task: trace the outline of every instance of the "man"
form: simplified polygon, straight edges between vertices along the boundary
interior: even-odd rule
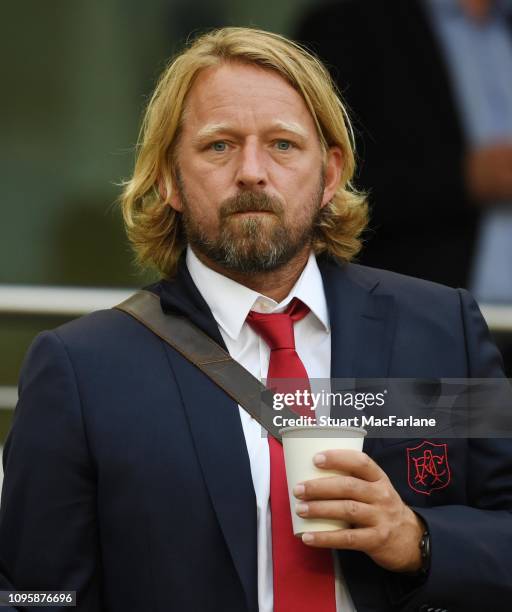
[[[128,314],[115,310],[96,313],[39,336],[31,348],[21,375],[20,400],[5,451],[5,478],[0,521],[0,561],[4,588],[76,590],[79,610],[163,610],[232,611],[345,610],[506,609],[512,589],[512,452],[508,440],[449,440],[451,479],[440,491],[419,492],[408,485],[406,452],[421,440],[366,440],[364,453],[328,450],[316,460],[320,468],[344,470],[348,476],[307,482],[295,489],[300,516],[347,519],[352,528],[294,538],[289,529],[275,529],[276,515],[290,521],[289,507],[268,494],[281,485],[279,447],[262,437],[260,426],[195,366]],[[348,120],[325,69],[316,59],[279,35],[243,28],[226,28],[201,37],[167,67],[149,104],[134,174],[124,189],[123,206],[128,232],[141,262],[154,264],[167,278],[149,288],[159,296],[162,311],[188,318],[259,379],[277,364],[270,338],[263,339],[256,320],[289,321],[291,308],[300,308],[281,361],[290,366],[289,376],[303,368],[309,378],[502,376],[499,357],[475,304],[467,293],[347,263],[360,247],[358,237],[366,222],[366,200],[349,185],[355,167]],[[291,574],[301,579],[283,584]]]
[[[509,302],[512,298],[511,240],[512,208],[512,4],[507,0],[396,0],[387,3],[376,0],[339,0],[315,5],[298,28],[297,38],[316,51],[332,70],[347,101],[358,120],[359,149],[362,161],[358,184],[371,191],[372,223],[360,262],[458,287],[471,287],[478,300]]]

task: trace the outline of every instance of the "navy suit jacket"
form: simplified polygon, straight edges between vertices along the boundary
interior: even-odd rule
[[[39,335],[30,348],[21,374],[19,402],[4,453],[5,476],[0,517],[0,589],[77,590],[78,610],[118,612],[256,612],[257,603],[256,504],[246,446],[236,404],[194,366],[131,317],[117,310],[100,311]],[[339,553],[347,582],[358,612],[397,610],[509,610],[512,592],[512,446],[508,439],[448,439],[451,484],[426,496],[408,486],[406,450],[422,440],[400,439],[367,439],[364,448],[384,469],[401,496],[428,523],[432,541],[432,566],[427,580],[419,581],[381,569],[363,553],[345,550]],[[332,327],[332,377],[365,377],[501,377],[501,360],[476,305],[468,293],[387,272],[319,258]],[[181,312],[223,344],[211,312],[194,285],[182,260],[177,279],[154,284],[164,310]]]

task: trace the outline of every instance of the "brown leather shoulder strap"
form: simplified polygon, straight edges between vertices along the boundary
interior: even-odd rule
[[[159,297],[148,291],[140,290],[126,300],[114,307],[130,315],[149,329],[197,367],[262,425],[271,435],[280,441],[279,428],[274,425],[273,419],[276,415],[272,408],[272,392],[268,389],[255,377],[236,361],[212,339],[185,317],[162,312]],[[278,413],[285,417],[297,417],[285,408]]]

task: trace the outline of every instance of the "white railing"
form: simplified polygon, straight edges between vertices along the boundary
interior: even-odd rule
[[[0,314],[39,315],[78,316],[97,310],[109,308],[124,300],[133,293],[135,289],[111,289],[43,286],[0,285]]]
[[[512,333],[512,305],[497,305],[479,304],[480,308],[489,328],[494,332],[499,332]]]
[[[18,399],[17,387],[13,386],[0,386],[0,409],[14,409]]]
[[[38,315],[79,316],[97,310],[111,307],[125,299],[135,291],[135,289],[113,289],[69,287],[7,285],[0,285],[0,314]],[[495,305],[481,304],[480,308],[491,330],[512,332],[512,305]]]
[[[133,293],[135,289],[114,289],[63,287],[7,285],[0,285],[0,314],[33,315],[80,316],[96,310],[109,308],[124,300]],[[512,333],[512,305],[506,306],[501,306],[481,304],[482,313],[492,331],[499,332]],[[13,409],[17,400],[17,387],[0,386],[0,409]]]

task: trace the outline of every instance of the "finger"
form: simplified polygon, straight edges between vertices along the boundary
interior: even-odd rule
[[[327,500],[332,499],[339,500],[348,499],[366,503],[373,503],[377,498],[377,492],[372,484],[365,480],[349,476],[343,476],[332,476],[306,481],[295,487],[293,491],[297,499],[306,500]]]
[[[304,518],[323,518],[328,519],[343,520],[352,525],[363,526],[371,526],[376,524],[376,512],[373,506],[351,500],[330,500],[326,501],[315,501],[306,503],[301,502],[296,505],[295,510],[298,515]]]
[[[377,533],[374,527],[363,527],[361,528],[354,528],[342,529],[334,531],[314,532],[305,532],[302,536],[303,543],[309,546],[323,548],[329,548],[353,550],[357,550],[369,553],[375,548],[377,540]]]
[[[367,481],[376,481],[382,478],[384,473],[380,467],[364,452],[353,450],[327,450],[314,456],[314,461],[315,465],[320,468],[338,470]]]

